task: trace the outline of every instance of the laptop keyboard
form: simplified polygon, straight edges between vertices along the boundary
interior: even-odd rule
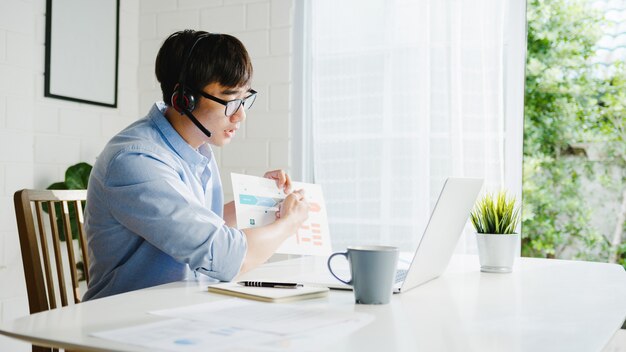
[[[396,271],[395,283],[402,282],[406,277],[408,270],[404,269],[402,269]]]

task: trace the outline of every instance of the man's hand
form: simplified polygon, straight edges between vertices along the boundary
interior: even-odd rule
[[[304,195],[304,190],[296,190],[288,195],[279,206],[279,210],[276,214],[277,219],[278,218],[291,220],[296,229],[300,227],[303,222],[308,218],[309,206],[308,202],[306,202]]]
[[[309,205],[306,201],[302,190],[297,190],[287,195],[287,196],[279,206],[279,211],[276,213],[281,216],[277,220],[267,225],[257,227],[247,228],[242,230],[246,237],[248,247],[244,261],[241,267],[240,273],[244,273],[252,269],[265,262],[287,238],[296,234],[304,221],[308,218]]]
[[[289,194],[291,190],[291,182],[290,178],[288,174],[282,170],[276,170],[272,171],[269,171],[265,173],[263,177],[275,180],[278,188],[283,190],[285,194]]]

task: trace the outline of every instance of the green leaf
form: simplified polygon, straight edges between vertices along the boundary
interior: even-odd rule
[[[520,214],[519,209],[515,207],[516,201],[514,197],[509,198],[504,190],[494,194],[486,193],[476,204],[470,215],[470,219],[475,228],[478,233],[501,234],[514,234],[520,220]]]
[[[50,190],[62,190],[83,189],[87,189],[88,181],[92,168],[90,164],[83,162],[70,166],[65,173],[65,182],[55,182],[46,188]],[[78,239],[78,229],[75,224],[77,216],[75,207],[70,206],[69,212],[71,227],[72,239]],[[65,241],[65,233],[63,220],[61,216],[61,209],[59,204],[55,205],[57,217],[57,225],[59,229],[61,241]],[[48,207],[45,202],[43,205],[43,210],[48,214]],[[86,202],[82,202],[82,208],[85,209]]]
[[[71,166],[66,170],[65,177],[65,182],[68,188],[66,189],[87,189],[88,184],[88,180],[92,169],[91,165],[87,163],[82,162],[75,165]]]
[[[48,190],[64,190],[68,189],[66,183],[64,182],[56,182],[47,187]]]

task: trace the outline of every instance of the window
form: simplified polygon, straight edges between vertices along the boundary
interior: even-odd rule
[[[316,0],[302,3],[297,15],[302,25],[302,93],[294,99],[302,107],[305,118],[297,127],[303,144],[293,149],[302,155],[301,172],[306,180],[308,159],[313,166],[308,175],[323,187],[327,204],[334,250],[357,244],[391,244],[408,251],[415,248],[446,177],[483,177],[488,188],[509,187],[515,192],[521,187],[521,140],[523,84],[524,40],[523,2],[491,1],[468,2],[432,0],[426,1],[344,1]],[[504,29],[511,23],[519,25],[517,41],[508,43],[511,32]],[[521,57],[506,64],[504,59],[513,47],[521,52]],[[523,7],[515,22],[509,18],[514,9],[510,2]],[[473,238],[466,238],[461,245],[475,247]],[[505,92],[505,86],[512,86],[511,99]],[[508,113],[516,103],[521,108],[514,113]],[[516,67],[517,76],[505,74]]]
[[[590,260],[617,263],[626,266],[626,138],[626,94],[626,67],[623,62],[626,57],[626,0],[556,0],[548,2],[528,1],[528,52],[524,148],[524,216],[522,246],[522,256]]]

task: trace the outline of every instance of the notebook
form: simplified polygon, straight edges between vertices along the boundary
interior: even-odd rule
[[[483,183],[483,179],[461,178],[448,178],[444,184],[432,212],[419,244],[412,257],[404,263],[401,259],[399,264],[407,269],[397,271],[394,293],[400,293],[414,288],[438,277],[444,272],[451,258],[459,238],[467,221],[471,210],[480,192]],[[352,287],[344,284],[332,277],[326,268],[315,268],[312,273],[324,272],[323,278],[316,274],[307,273],[286,279],[323,286],[335,289],[344,289],[351,290]],[[333,261],[333,268],[337,275],[348,280],[350,276],[347,261],[339,259]],[[411,264],[406,268],[407,263]]]
[[[248,287],[240,285],[235,282],[227,282],[208,286],[208,291],[221,294],[265,302],[279,303],[314,298],[323,297],[327,295],[329,290],[327,287],[308,285],[296,288],[278,288],[256,287]]]

